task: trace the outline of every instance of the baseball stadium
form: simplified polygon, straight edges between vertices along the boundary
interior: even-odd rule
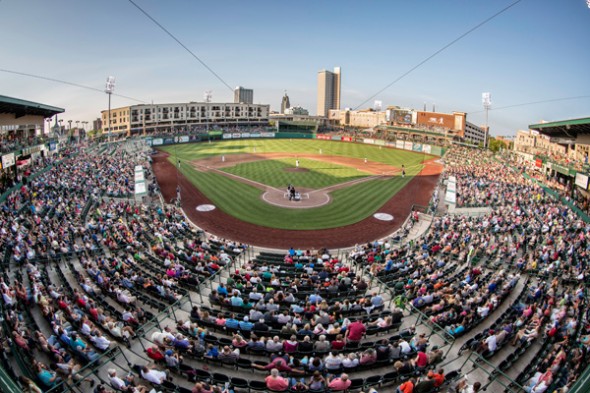
[[[2,391],[70,391],[197,392],[230,391],[391,392],[411,386],[417,392],[461,391],[466,388],[513,392],[544,386],[552,391],[585,391],[587,318],[585,264],[588,217],[582,208],[537,174],[539,158],[528,162],[512,152],[495,153],[461,144],[441,146],[353,134],[260,132],[244,127],[241,132],[181,132],[76,140],[69,134],[41,142],[21,138],[2,155],[6,181],[2,197],[2,314],[3,350],[1,374]],[[46,118],[64,109],[4,97],[1,112]],[[589,119],[533,125],[543,133],[577,132],[583,138]],[[578,184],[585,167],[575,164]]]

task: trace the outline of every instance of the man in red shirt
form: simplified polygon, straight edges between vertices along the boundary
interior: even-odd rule
[[[359,342],[363,337],[366,332],[366,328],[361,320],[357,320],[348,325],[346,331],[345,338],[347,342],[351,341],[352,342]]]
[[[435,383],[435,387],[439,387],[440,386],[444,383],[445,379],[444,375],[444,371],[443,369],[439,369],[437,373],[432,372],[429,372],[429,375],[432,374],[432,378],[434,379]]]
[[[428,365],[428,357],[426,353],[422,351],[420,351],[417,353],[417,357],[416,362],[415,364],[417,368],[422,370],[425,369]]]

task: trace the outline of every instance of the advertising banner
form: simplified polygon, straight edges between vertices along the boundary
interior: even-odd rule
[[[175,143],[175,142],[174,138],[165,138],[164,140],[164,144],[166,145]]]
[[[395,147],[399,149],[404,149],[404,141],[398,140],[397,140],[395,144]]]
[[[273,138],[275,137],[275,133],[273,132],[261,132],[260,134],[262,138]]]
[[[396,147],[396,143],[392,141],[391,142],[387,142],[386,145],[388,147],[396,148],[394,147]]]
[[[341,136],[335,135],[336,136],[331,136],[331,140],[338,141],[342,140],[341,139]]]
[[[413,147],[413,143],[410,141],[405,141],[404,144],[404,149],[407,150],[412,150]]]
[[[342,141],[351,142],[353,141],[353,138],[349,136],[343,136],[341,139]]]
[[[420,152],[422,151],[422,144],[418,143],[414,143],[413,146],[413,151]]]
[[[155,146],[162,145],[163,143],[163,139],[161,138],[154,138],[152,141],[152,145]]]
[[[247,132],[243,132],[245,133],[241,133],[241,137],[244,138],[250,138],[251,136],[251,134]]]
[[[256,133],[251,133],[250,136],[252,138],[260,138],[261,136],[262,135],[258,132],[254,132]]]
[[[577,173],[575,179],[575,184],[585,190],[588,188],[588,183],[589,177],[586,175],[579,173]]]
[[[189,142],[190,139],[189,136],[182,136],[178,137],[178,142],[181,143],[185,143]]]
[[[240,133],[232,133],[232,138],[235,139],[240,139],[242,134]]]
[[[50,142],[49,145],[49,150],[51,151],[55,151],[56,149],[56,142]],[[150,142],[148,145],[151,145],[151,139]]]
[[[428,154],[432,153],[431,152],[431,145],[423,145],[423,152],[427,153]]]
[[[363,141],[363,143],[368,144],[374,144],[375,142],[375,140],[371,138],[364,138]]]
[[[543,164],[543,160],[538,158],[538,159],[535,160],[535,166],[541,168]]]
[[[223,139],[232,139],[232,134],[228,134],[224,133],[222,136]]]
[[[329,140],[332,138],[328,135],[321,134],[317,134],[316,137],[316,139],[325,140]]]
[[[3,156],[2,157],[2,166],[3,168],[7,168],[11,166],[15,165],[15,157],[14,153],[10,153]]]
[[[381,146],[385,146],[386,142],[385,140],[377,139],[376,141],[375,139],[375,144]]]

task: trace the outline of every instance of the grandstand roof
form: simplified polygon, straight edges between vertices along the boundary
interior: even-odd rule
[[[15,114],[15,117],[18,118],[26,115],[30,115],[47,117],[51,117],[59,113],[63,113],[65,109],[25,100],[0,95],[0,113],[8,113]]]
[[[575,119],[542,123],[529,125],[529,129],[538,131],[543,134],[553,137],[566,137],[573,138],[580,134],[590,134],[590,117],[585,118]]]

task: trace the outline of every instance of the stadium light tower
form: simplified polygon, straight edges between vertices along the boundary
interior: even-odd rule
[[[106,82],[105,91],[108,95],[108,142],[110,142],[111,138],[111,96],[114,91],[115,85],[115,77],[113,76],[109,76]]]
[[[485,93],[482,93],[482,101],[485,112],[485,123],[484,144],[484,149],[487,148],[487,144],[489,129],[488,120],[488,116],[489,108],[490,110],[492,104],[491,99],[491,93],[487,92],[483,92]]]

